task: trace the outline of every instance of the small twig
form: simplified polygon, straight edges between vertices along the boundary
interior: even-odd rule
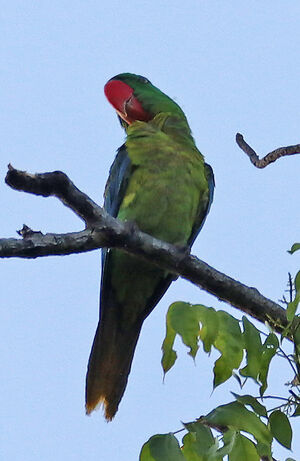
[[[272,151],[266,155],[260,160],[259,157],[251,146],[246,142],[241,134],[237,132],[236,137],[236,141],[238,145],[248,156],[253,165],[259,168],[264,168],[271,163],[276,161],[280,157],[291,155],[298,154],[300,153],[300,144],[283,147],[281,147]]]
[[[286,408],[288,404],[286,402],[285,404],[279,405],[268,410],[267,409],[267,413],[270,413],[276,410],[278,410],[282,408]]]
[[[173,436],[174,435],[184,431],[188,429],[185,428],[182,428],[180,429],[172,432]]]
[[[289,389],[290,394],[294,397],[297,402],[300,400],[300,397],[296,395],[294,391],[290,390]]]
[[[284,401],[288,403],[289,401],[289,399],[287,398],[277,396],[273,396],[271,395],[267,396],[263,395],[264,396],[258,396],[254,397],[257,399],[261,399],[263,401],[265,399],[279,400]]]
[[[297,371],[293,364],[292,360],[289,357],[281,347],[279,347],[279,349],[281,353],[288,362],[290,366],[291,367],[294,374],[295,375],[297,376]]]
[[[290,302],[294,301],[293,300],[293,296],[294,290],[295,292],[293,280],[290,272],[288,273],[289,279],[288,284],[289,290],[288,290],[290,297]]]
[[[287,306],[288,304],[288,302],[284,294],[282,297],[282,299],[279,299],[278,302],[283,304]]]

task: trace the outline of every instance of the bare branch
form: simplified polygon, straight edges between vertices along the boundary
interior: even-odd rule
[[[44,256],[59,255],[65,255],[90,251],[101,247],[101,245],[95,243],[90,237],[93,231],[90,229],[86,229],[86,230],[79,232],[60,234],[44,234],[32,231],[26,235],[23,239],[7,238],[0,239],[0,258],[11,258],[15,257],[31,259]]]
[[[216,270],[204,262],[177,247],[156,239],[142,232],[136,227],[113,218],[87,196],[80,191],[75,186],[64,173],[58,172],[33,175],[10,168],[5,182],[15,189],[45,196],[55,195],[87,223],[88,228],[80,232],[61,234],[48,234],[44,235],[40,232],[34,232],[26,226],[21,232],[23,239],[0,239],[0,258],[12,257],[33,258],[52,255],[64,255],[89,251],[103,247],[119,248],[124,251],[150,261],[154,264],[190,281],[202,289],[262,322],[269,322],[279,333],[287,324],[285,310],[279,305],[262,295],[254,288],[249,287]]]
[[[24,171],[14,169],[9,163],[5,182],[12,188],[16,190],[30,193],[46,197],[53,196],[59,198],[62,202],[79,216],[87,225],[91,224],[95,221],[99,220],[99,206],[94,202],[85,194],[78,189],[72,182],[65,173],[58,171],[40,174],[31,174]]]
[[[256,153],[251,147],[244,139],[240,133],[236,133],[236,141],[238,145],[248,156],[253,165],[259,168],[264,168],[271,163],[275,162],[279,158],[285,156],[292,155],[300,153],[300,144],[285,147],[281,147],[272,151],[266,155],[260,160]]]

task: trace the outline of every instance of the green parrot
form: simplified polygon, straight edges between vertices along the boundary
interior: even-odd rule
[[[126,132],[126,141],[119,149],[111,169],[104,195],[104,207],[112,216],[124,221],[134,222],[144,232],[172,244],[190,248],[203,225],[213,199],[214,179],[211,167],[204,162],[204,158],[195,145],[185,114],[175,102],[157,88],[146,78],[136,74],[124,73],[111,78],[104,87],[105,95],[118,114],[119,119]],[[86,382],[86,411],[89,415],[99,404],[103,405],[106,420],[113,420],[126,387],[137,342],[144,320],[152,311],[175,278],[172,274],[150,263],[116,249],[102,249],[102,273],[100,303],[100,317],[89,360]]]

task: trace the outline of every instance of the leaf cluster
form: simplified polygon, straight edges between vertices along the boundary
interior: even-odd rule
[[[232,376],[236,377],[242,386],[249,377],[259,386],[259,396],[233,394],[235,401],[219,406],[206,415],[190,423],[184,423],[182,431],[186,431],[180,444],[174,433],[154,435],[146,442],[141,450],[140,461],[221,461],[226,458],[230,461],[247,461],[272,460],[272,444],[274,439],[287,449],[291,449],[292,429],[288,416],[293,408],[293,417],[300,415],[299,379],[300,375],[300,319],[296,314],[300,299],[300,270],[293,283],[295,295],[287,305],[287,316],[289,324],[279,339],[270,328],[268,334],[264,334],[244,316],[241,321],[224,311],[198,304],[194,305],[184,302],[175,302],[169,308],[166,320],[166,334],[162,347],[162,366],[165,374],[173,367],[177,359],[177,353],[173,347],[177,335],[188,349],[188,353],[194,360],[201,345],[205,353],[210,354],[214,348],[221,355],[214,361],[213,374],[213,389],[222,384]],[[295,375],[292,385],[297,391],[290,391],[292,397],[264,396],[268,385],[268,375],[271,361],[276,354],[289,361]],[[288,356],[281,347],[282,341],[287,337],[294,342],[294,355]],[[283,404],[270,410],[263,405],[264,397],[282,400]],[[300,244],[294,244],[290,251],[291,254],[300,249]]]
[[[215,362],[213,370],[214,375],[213,384],[214,388],[225,382],[233,375],[234,371],[239,369],[239,375],[244,378],[251,378],[260,385],[260,395],[263,395],[267,387],[267,379],[270,362],[279,348],[279,341],[275,333],[271,332],[267,336],[264,342],[262,342],[260,333],[254,325],[243,315],[242,322],[243,330],[238,319],[223,310],[218,311],[212,308],[201,305],[194,305],[184,302],[175,302],[170,307],[167,314],[166,336],[162,348],[163,352],[162,365],[165,373],[171,369],[177,358],[177,353],[173,348],[176,335],[180,336],[183,342],[189,349],[189,355],[195,358],[201,342],[206,353],[210,353],[213,347],[220,352],[220,356]],[[245,356],[246,366],[239,368]]]

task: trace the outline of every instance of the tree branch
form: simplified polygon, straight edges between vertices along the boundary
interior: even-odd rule
[[[102,247],[119,248],[126,252],[136,255],[152,263],[192,282],[202,289],[262,322],[269,322],[277,332],[281,332],[287,325],[285,310],[279,305],[262,295],[254,288],[249,287],[216,270],[204,262],[175,246],[156,239],[142,232],[134,225],[115,219],[78,189],[63,172],[57,172],[38,174],[30,174],[26,172],[17,170],[10,166],[5,180],[8,185],[17,190],[44,196],[55,196],[86,222],[86,229],[80,232],[61,234],[44,234],[33,231],[26,226],[19,232],[23,239],[0,239],[0,258],[14,257],[31,258],[53,255],[64,255],[91,251]]]
[[[238,145],[248,156],[253,165],[259,168],[264,168],[271,163],[275,162],[278,158],[289,155],[300,154],[300,144],[289,146],[279,148],[272,151],[266,155],[261,160],[251,146],[246,142],[241,134],[237,132],[236,137],[236,141]]]
[[[40,174],[31,174],[24,171],[14,169],[9,163],[5,182],[12,188],[18,191],[26,192],[45,197],[54,196],[58,198],[69,208],[81,218],[87,225],[91,225],[94,221],[98,221],[103,212],[99,213],[100,207],[85,194],[78,189],[72,182],[65,173],[58,171]]]

